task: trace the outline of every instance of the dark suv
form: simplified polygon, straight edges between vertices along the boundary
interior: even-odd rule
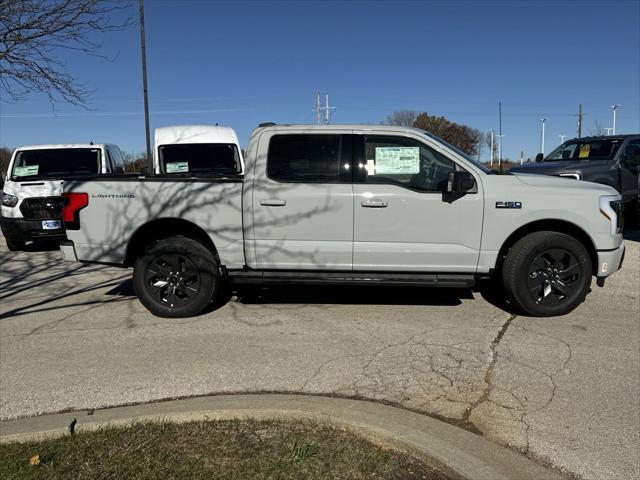
[[[512,172],[561,176],[608,185],[619,191],[623,196],[627,209],[634,203],[633,210],[638,212],[640,156],[640,134],[575,138],[567,141],[558,147],[542,160],[542,153],[536,157],[536,163],[527,164],[511,168]]]

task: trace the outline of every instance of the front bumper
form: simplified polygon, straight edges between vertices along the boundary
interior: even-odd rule
[[[598,264],[596,274],[597,277],[607,277],[621,269],[624,258],[625,248],[624,242],[617,248],[612,250],[600,251],[597,252]]]
[[[7,240],[24,242],[31,241],[58,240],[62,240],[66,239],[66,234],[64,228],[53,230],[42,230],[42,219],[35,220],[19,218],[0,217],[0,227],[4,236]]]

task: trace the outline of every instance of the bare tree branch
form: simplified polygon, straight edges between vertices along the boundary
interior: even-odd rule
[[[87,85],[65,72],[65,63],[57,57],[61,51],[66,50],[97,56],[104,56],[99,53],[102,46],[99,35],[124,29],[132,24],[132,19],[128,16],[122,20],[112,18],[119,11],[129,9],[132,0],[0,0],[0,87],[8,96],[5,100],[18,100],[33,92],[45,93],[51,102],[66,102],[77,105],[85,106],[88,100],[89,91]]]

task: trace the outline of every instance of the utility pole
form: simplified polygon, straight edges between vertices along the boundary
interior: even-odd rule
[[[146,138],[146,147],[147,163],[150,174],[154,174],[153,161],[151,154],[151,145],[150,136],[149,117],[148,98],[147,75],[146,50],[145,41],[144,18],[144,9],[143,0],[139,0],[140,35],[141,37],[141,56],[142,64],[143,82],[144,104]]]
[[[524,154],[523,150],[521,150],[520,155],[520,164],[522,165],[524,162]]]
[[[490,129],[490,165],[493,166],[494,156],[494,129]]]
[[[330,112],[331,110],[335,110],[335,107],[329,107],[329,96],[327,93],[325,96],[325,105],[321,106],[320,94],[319,90],[316,94],[316,109],[313,110],[316,112],[316,118],[317,124],[321,124],[322,113],[324,110],[325,124],[329,124],[331,119]]]
[[[542,118],[540,119],[541,123],[541,144],[540,151],[544,156],[545,130],[545,126],[546,118]]]
[[[561,144],[565,143],[564,142],[564,138],[567,136],[562,134],[557,136],[561,138],[560,139]]]
[[[329,106],[329,96],[327,93],[325,96],[325,104],[324,108],[325,114],[325,123],[328,124],[330,123],[330,110],[334,108]]]
[[[318,125],[320,124],[321,114],[320,91],[319,93],[319,90],[316,94],[316,121]]]
[[[501,105],[501,101],[499,101],[499,143],[498,147],[499,151],[499,173],[502,174],[502,135],[502,120]]]
[[[577,127],[577,134],[578,138],[582,138],[582,127],[583,117],[582,104],[579,104],[578,120]]]
[[[616,133],[616,110],[622,106],[620,105],[610,105],[612,106],[608,107],[612,109],[613,118],[612,129],[613,135],[617,134]]]

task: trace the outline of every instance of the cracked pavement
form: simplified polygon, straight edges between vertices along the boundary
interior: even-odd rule
[[[584,480],[640,478],[640,242],[628,240],[624,270],[608,280],[605,289],[595,287],[583,305],[565,317],[540,319],[515,316],[489,303],[478,292],[411,288],[274,288],[243,298],[234,298],[216,310],[197,318],[170,320],[151,316],[133,296],[129,271],[110,267],[63,263],[58,251],[11,253],[0,243],[0,418],[6,419],[70,409],[89,409],[169,398],[227,392],[277,391],[343,395],[394,403],[465,426]]]

